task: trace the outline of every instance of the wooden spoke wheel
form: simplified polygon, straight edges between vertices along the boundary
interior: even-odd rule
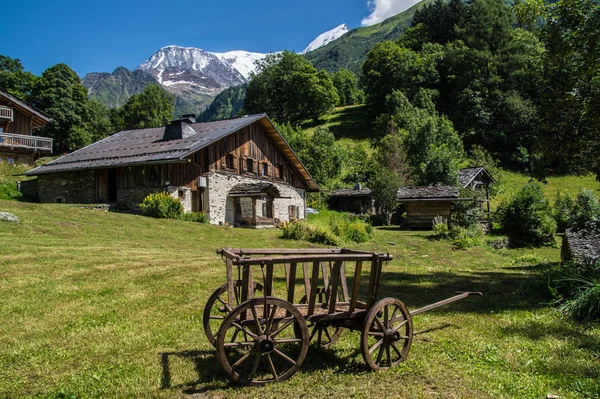
[[[305,358],[308,348],[308,332],[306,322],[300,312],[289,302],[272,297],[250,299],[243,303],[227,315],[218,333],[216,342],[217,356],[221,365],[232,381],[245,385],[263,385],[271,382],[287,380],[299,369]]]
[[[413,334],[412,319],[405,305],[396,298],[385,298],[376,303],[367,314],[361,336],[361,352],[366,363],[374,371],[384,370],[393,367],[406,360],[412,343]]]
[[[336,343],[339,339],[343,331],[343,328],[334,326],[324,323],[315,323],[311,322],[308,326],[309,332],[309,342],[315,342],[318,348],[326,348]],[[316,306],[323,305],[327,306],[329,298],[329,294],[324,288],[318,288],[316,296]],[[300,304],[306,304],[308,299],[304,296],[300,299]]]
[[[218,331],[224,319],[231,311],[227,303],[227,284],[224,284],[212,293],[206,304],[203,313],[203,325],[206,336],[210,343],[215,346],[216,340],[215,335]],[[242,281],[239,280],[235,282],[234,289],[235,297],[234,301],[236,307],[240,304],[242,296]],[[254,289],[254,293],[263,291],[262,285],[257,283],[253,283]]]

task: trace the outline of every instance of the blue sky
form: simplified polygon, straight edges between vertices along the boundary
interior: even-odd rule
[[[299,52],[319,34],[345,22],[351,29],[363,25],[376,23],[409,7],[418,0],[253,0],[170,1],[84,0],[24,0],[12,1],[9,7],[3,7],[0,34],[0,54],[20,59],[26,69],[36,74],[59,62],[65,62],[82,77],[89,72],[111,72],[120,65],[133,69],[161,47],[172,44],[201,48],[209,51],[222,52],[233,50],[268,52],[287,49]]]

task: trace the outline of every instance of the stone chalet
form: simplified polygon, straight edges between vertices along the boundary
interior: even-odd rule
[[[27,175],[37,175],[39,201],[44,202],[89,203],[108,203],[120,210],[139,211],[139,205],[148,194],[166,191],[182,202],[186,212],[205,212],[211,223],[248,226],[270,226],[278,222],[305,218],[306,191],[319,191],[318,186],[266,114],[258,114],[230,120],[202,123],[195,123],[192,115],[185,115],[163,127],[123,131],[29,171]]]

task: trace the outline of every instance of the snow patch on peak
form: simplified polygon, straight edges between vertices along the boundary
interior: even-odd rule
[[[249,79],[251,73],[256,71],[256,62],[265,58],[267,54],[244,51],[230,51],[223,53],[212,53],[224,62],[228,63],[242,75],[245,79]]]
[[[317,49],[324,46],[340,37],[349,32],[349,29],[346,24],[342,24],[329,31],[325,32],[320,35],[309,44],[300,54],[305,54],[309,52]]]

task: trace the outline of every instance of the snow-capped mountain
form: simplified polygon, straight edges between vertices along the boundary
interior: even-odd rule
[[[267,54],[255,53],[243,51],[233,51],[225,53],[214,53],[191,47],[167,46],[160,49],[137,68],[151,74],[165,89],[179,85],[191,85],[206,89],[221,89],[241,84],[246,83],[251,72],[255,70],[254,61],[264,58]]]
[[[349,30],[346,24],[342,24],[329,31],[325,32],[320,35],[309,44],[300,54],[304,54],[322,47],[335,40],[347,33]]]

